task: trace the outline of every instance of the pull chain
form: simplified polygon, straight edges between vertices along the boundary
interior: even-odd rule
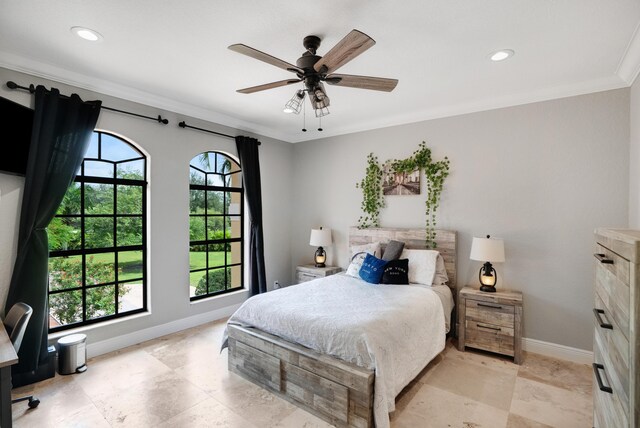
[[[321,131],[319,132],[323,131],[322,124],[321,125],[322,117],[319,117],[319,124],[318,131]]]
[[[303,132],[307,132],[306,125],[306,102],[305,104],[303,99],[303,126],[302,130]]]

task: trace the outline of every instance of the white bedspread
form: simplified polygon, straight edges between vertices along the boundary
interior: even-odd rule
[[[339,274],[272,291],[249,298],[229,319],[227,323],[243,326],[252,326],[290,341],[375,371],[374,419],[378,428],[389,428],[389,413],[395,409],[395,397],[434,357],[444,349],[446,330],[442,300],[429,286],[369,284],[357,278]],[[225,348],[227,335],[225,331],[223,346]]]

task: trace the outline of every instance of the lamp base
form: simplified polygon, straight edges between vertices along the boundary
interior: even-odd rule
[[[493,286],[483,285],[480,287],[480,291],[487,292],[496,292],[496,288]]]
[[[314,258],[315,266],[316,267],[322,268],[326,267],[325,263],[326,259],[326,253],[322,246],[321,246],[316,250]]]

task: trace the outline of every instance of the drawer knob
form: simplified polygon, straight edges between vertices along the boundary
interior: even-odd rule
[[[600,370],[605,371],[604,367],[602,364],[594,363],[592,364],[594,373],[598,384],[598,386],[601,391],[613,394],[613,389],[609,386],[605,386],[600,376]]]
[[[595,253],[594,256],[603,264],[614,264],[614,262],[613,260],[606,257],[606,254],[600,253]]]
[[[613,327],[610,323],[603,321],[603,317],[605,313],[604,309],[600,309],[594,308],[593,311],[597,321],[600,327],[604,329],[613,329]]]

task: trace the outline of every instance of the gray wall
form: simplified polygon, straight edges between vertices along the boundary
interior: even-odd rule
[[[448,156],[451,162],[450,175],[446,182],[438,215],[438,227],[459,231],[458,264],[459,286],[477,283],[477,273],[481,263],[468,260],[472,237],[489,234],[505,239],[506,263],[497,265],[500,286],[521,290],[524,294],[524,336],[530,338],[588,350],[592,350],[593,229],[600,226],[626,227],[628,220],[629,168],[629,89],[622,89],[417,123],[296,144],[294,151],[294,209],[292,241],[292,265],[311,261],[315,249],[308,245],[310,229],[322,225],[333,229],[334,245],[328,249],[329,261],[344,268],[348,267],[347,236],[349,226],[355,225],[360,214],[361,193],[355,186],[365,173],[367,153],[374,152],[381,161],[410,156],[422,140],[426,141],[436,160]],[[425,190],[421,196],[386,196],[387,207],[381,211],[382,227],[422,227],[425,219],[424,210]]]
[[[630,90],[630,160],[629,183],[629,228],[640,229],[640,79],[636,78]]]
[[[632,119],[640,109],[638,90],[635,84],[631,91],[631,165],[629,161],[629,89],[617,90],[424,122],[291,145],[260,136],[267,276],[269,286],[275,280],[288,284],[296,264],[310,262],[315,249],[308,245],[310,228],[322,225],[334,229],[334,245],[327,249],[331,263],[347,267],[347,227],[355,225],[360,212],[361,193],[354,186],[363,176],[368,152],[373,152],[382,160],[408,157],[424,139],[438,160],[447,155],[451,160],[451,175],[447,181],[438,217],[440,227],[459,231],[459,284],[475,283],[480,263],[468,260],[471,238],[488,234],[505,239],[507,262],[498,266],[500,285],[525,292],[525,337],[591,350],[591,325],[593,228],[600,226],[622,227],[640,223],[635,175],[640,164],[640,121]],[[176,127],[178,120],[236,135],[236,130],[55,83],[64,93],[77,92],[85,99],[102,99],[106,105],[155,116],[160,113],[172,122],[166,126],[103,110],[97,127],[129,137],[149,155],[150,180],[149,191],[149,253],[150,315],[115,322],[88,329],[89,343],[105,340],[238,304],[245,295],[226,296],[191,304],[188,299],[187,277],[188,263],[188,161],[199,152],[218,149],[235,155],[235,146],[231,140]],[[23,178],[0,173],[0,302],[4,303],[14,259]],[[424,223],[424,188],[421,196],[389,197],[381,218],[383,227],[421,227]],[[51,87],[52,82],[0,68],[0,83],[12,79],[20,83],[44,83]],[[30,106],[31,95],[11,90],[0,89],[1,95]]]
[[[235,142],[230,139],[195,131],[178,128],[178,121],[186,119],[188,124],[235,135],[243,132],[180,115],[86,91],[0,68],[1,96],[32,106],[32,97],[26,92],[8,90],[3,84],[9,79],[24,85],[32,83],[58,87],[64,95],[76,92],[84,99],[102,99],[104,105],[153,116],[160,114],[171,121],[167,126],[102,109],[97,128],[114,132],[131,140],[148,155],[149,181],[148,191],[149,237],[148,241],[150,314],[91,327],[87,331],[89,344],[194,316],[198,316],[242,302],[246,296],[245,292],[190,303],[188,283],[188,207],[189,161],[200,152],[217,149],[236,156]],[[291,273],[290,235],[293,151],[291,144],[256,135],[263,142],[260,148],[263,198],[265,251],[267,280],[270,285],[275,279],[287,284]],[[24,182],[23,178],[0,173],[0,302],[4,305],[15,255],[21,196]]]

